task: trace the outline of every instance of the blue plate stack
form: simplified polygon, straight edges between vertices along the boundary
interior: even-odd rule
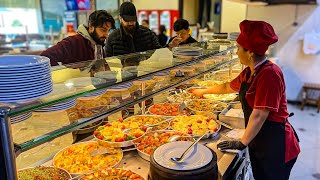
[[[136,80],[139,81],[147,81],[152,79],[154,77],[150,76],[148,77],[143,78]]]
[[[108,88],[108,90],[115,90],[128,88],[133,86],[133,83],[132,82],[128,82],[126,83],[125,83],[118,85],[113,86]]]
[[[32,112],[28,112],[23,114],[15,116],[14,116],[10,118],[11,124],[13,124],[21,122],[31,117],[32,116]]]
[[[94,92],[86,94],[81,96],[80,98],[84,98],[82,97],[86,98],[90,98],[98,96],[105,94],[107,90],[105,89],[101,89],[103,90],[98,90]]]
[[[72,99],[61,103],[55,104],[51,106],[50,106],[40,109],[35,110],[35,112],[50,112],[61,111],[66,110],[75,106],[76,104],[76,99]]]
[[[183,47],[176,47],[172,48],[172,52],[174,56],[189,56],[191,57],[203,55],[203,49],[199,47],[187,47],[181,46]]]
[[[52,90],[52,83],[50,67],[50,62],[49,58],[40,56],[23,55],[15,56],[0,56],[0,102],[14,103],[18,102],[34,100],[38,99],[49,94]]]
[[[169,76],[170,72],[170,70],[166,70],[166,71],[159,72],[154,74],[154,76]]]

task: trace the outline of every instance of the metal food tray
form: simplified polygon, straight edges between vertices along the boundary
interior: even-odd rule
[[[94,135],[95,140],[99,142],[99,144],[109,146],[118,148],[122,148],[129,147],[135,145],[141,141],[142,137],[149,133],[148,130],[142,136],[131,140],[120,142],[114,142],[104,141],[99,139]],[[168,125],[165,129],[169,128],[170,126],[170,124],[171,118],[167,116],[155,115],[134,115],[137,116],[150,116],[159,117],[163,119],[164,120],[168,120],[168,121],[162,123],[168,123]],[[131,117],[132,118],[135,116],[131,116],[124,120],[125,121],[129,121]],[[149,124],[147,125],[144,126],[149,127],[147,126],[150,125],[152,126],[152,124]],[[150,126],[151,131],[153,127],[151,127]],[[142,126],[141,127],[142,129]]]
[[[231,109],[242,109],[241,104],[239,103],[232,103],[234,104],[230,104],[218,115],[218,119],[223,122],[228,124],[229,125],[234,128],[244,129],[245,127],[245,123],[244,118],[239,117],[227,116],[226,115],[227,112]]]
[[[132,140],[125,141],[121,142],[116,142],[104,141],[99,139],[94,135],[95,140],[101,145],[103,146],[107,146],[108,148],[108,146],[116,148],[120,148],[129,147],[135,145],[135,144],[140,142],[141,138],[148,132],[145,133],[141,136]]]
[[[80,145],[81,144],[86,144],[99,143],[96,141],[85,141],[87,142],[82,142],[74,144],[73,144],[62,149],[55,154],[52,160],[53,166],[53,167],[57,167],[55,165],[55,160],[57,156],[67,149],[71,147]],[[120,163],[123,158],[124,155],[122,150],[120,151],[121,153],[121,159],[114,165],[109,168],[117,167]],[[73,173],[69,172],[66,170],[64,171],[67,171],[72,177],[76,177],[83,174],[84,173]]]
[[[212,113],[216,115],[220,114],[223,110],[219,111],[202,111],[196,110],[192,108],[190,108],[188,104],[192,101],[196,100],[199,101],[211,101],[218,104],[222,105],[226,108],[228,104],[220,101],[217,101],[209,99],[193,99],[195,100],[190,100],[185,102],[186,106],[186,107],[190,112],[190,113],[198,115],[206,115],[208,113]],[[214,116],[213,118],[215,118]]]
[[[61,168],[52,166],[40,166],[43,168],[56,168],[64,172],[68,175],[69,179],[73,179],[72,178],[71,174],[67,171]],[[28,167],[26,168],[20,169],[19,168],[18,173],[25,170],[32,169],[35,167]]]
[[[169,128],[170,126],[170,122],[172,118],[167,116],[158,115],[150,114],[144,114],[146,115],[136,115],[128,117],[122,121],[125,121],[123,122],[127,121],[131,121],[131,119],[138,116],[138,117],[141,116],[140,117],[142,116],[147,117],[145,116],[152,117],[157,117],[163,119],[160,122],[156,123],[157,124],[163,121],[164,121],[166,122],[164,122],[158,125],[164,124],[163,123],[167,123],[168,124],[165,129]],[[147,126],[146,127],[154,125],[156,124],[144,124],[143,126]],[[158,126],[153,126],[155,127],[159,126],[157,125]],[[168,120],[166,121],[164,120]]]
[[[166,115],[162,115],[151,113],[150,110],[155,104],[151,105],[148,109],[147,112],[148,113],[152,115],[156,115],[161,116],[166,118],[171,117],[176,117],[174,116]],[[173,104],[179,104],[179,105],[182,103],[172,103],[167,101],[168,103]],[[155,103],[158,104],[164,104],[165,102],[161,103]],[[183,115],[183,114],[179,114],[175,116],[182,115]]]
[[[210,132],[201,139],[201,140],[210,139],[214,138],[215,137],[219,134],[219,132],[221,129],[221,124],[217,122],[215,123],[219,126],[218,127],[217,131],[216,131],[212,133]],[[177,130],[172,128],[172,123],[175,121],[173,121],[175,119],[171,119],[173,120],[170,123],[170,130],[177,131],[179,130]],[[200,137],[202,135],[196,135],[190,134],[190,136],[196,139]]]

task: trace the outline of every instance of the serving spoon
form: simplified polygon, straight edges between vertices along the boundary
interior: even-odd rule
[[[172,157],[171,160],[172,161],[179,164],[184,162],[184,159],[187,153],[200,141],[203,137],[209,133],[209,131],[206,131],[203,135],[199,137],[196,141],[189,146],[180,157]]]

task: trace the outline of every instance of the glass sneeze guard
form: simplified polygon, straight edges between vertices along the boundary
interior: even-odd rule
[[[71,79],[82,77],[94,77],[94,71],[109,70],[115,70],[119,71],[118,74],[121,73],[122,77],[118,77],[115,82],[94,83],[90,86],[78,88],[73,92],[60,95],[59,96],[50,94],[37,100],[29,102],[9,103],[0,103],[0,107],[9,107],[11,110],[8,117],[10,117],[32,111],[59,103],[93,93],[100,90],[107,89],[112,86],[119,85],[136,80],[146,78],[160,72],[165,71],[184,66],[190,63],[196,63],[204,59],[222,54],[235,48],[234,46],[224,51],[215,53],[210,52],[202,56],[181,61],[170,60],[172,57],[172,52],[165,48],[149,51],[124,55],[106,58],[105,59],[82,62],[55,67],[52,67],[52,75],[53,83],[62,84],[69,86],[66,82]],[[143,73],[137,74],[135,67],[136,67]],[[140,64],[146,64],[143,66]],[[142,68],[139,69],[140,65]]]
[[[39,100],[23,104],[9,104],[12,108],[9,114],[11,117],[15,115],[34,110],[55,104],[71,99],[80,97],[101,90],[112,88],[113,86],[120,85],[136,80],[142,80],[151,76],[155,76],[162,72],[166,72],[185,66],[195,64],[204,60],[205,59],[225,54],[227,52],[231,51],[236,47],[232,47],[224,51],[215,53],[209,53],[198,57],[186,59],[173,58],[173,56],[167,48],[156,50],[108,58],[101,60],[83,62],[72,64],[68,64],[63,67],[53,67],[52,74],[53,82],[56,83],[68,85],[67,81],[79,77],[95,77],[95,75],[102,71],[117,71],[117,80],[110,83],[98,83],[93,85],[95,86],[90,85],[89,89],[81,88],[76,88],[76,90],[66,95],[60,96],[51,96],[42,98]],[[32,139],[18,145],[22,152],[80,128],[97,121],[123,109],[153,97],[155,95],[177,86],[185,82],[200,76],[206,73],[217,69],[234,61],[230,59],[217,63],[209,69],[205,70],[196,74],[178,79],[143,96],[136,97],[136,99],[127,101],[115,107],[111,107],[99,109],[100,112],[88,118],[84,118],[77,122],[75,122],[51,132]],[[62,74],[68,77],[61,77],[60,74]],[[65,75],[66,72],[70,71],[70,74]],[[80,73],[85,72],[85,74]]]

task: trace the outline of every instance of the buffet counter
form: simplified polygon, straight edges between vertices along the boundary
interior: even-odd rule
[[[216,148],[218,143],[226,138],[226,133],[231,130],[224,128],[222,128],[217,136],[211,139],[202,140],[198,143],[205,145],[211,149],[216,153],[218,161],[218,165],[219,179],[235,179],[239,176],[244,176],[246,168],[246,164],[247,150],[240,151],[237,153],[222,152]],[[147,180],[150,166],[150,162],[145,160],[139,156],[138,152],[134,150],[126,152],[124,152],[124,155],[117,168],[122,168],[130,170],[137,173]],[[42,164],[42,166],[53,166],[52,159]],[[91,137],[86,138],[86,140],[91,139],[92,135]]]
[[[216,145],[222,140],[229,140],[225,134],[230,130],[224,128],[215,120],[220,119],[217,115],[227,108],[227,103],[234,100],[234,95],[204,97],[198,99],[191,94],[192,89],[227,82],[239,73],[238,60],[232,58],[234,47],[222,52],[216,53],[196,47],[189,47],[187,53],[201,53],[197,56],[193,55],[185,59],[180,53],[187,48],[181,48],[171,52],[167,49],[163,49],[117,57],[121,62],[121,68],[116,64],[108,68],[112,70],[105,70],[106,63],[115,58],[71,64],[56,70],[50,68],[49,59],[31,60],[27,59],[19,69],[14,65],[6,69],[12,77],[23,77],[23,79],[13,79],[13,83],[25,88],[26,94],[15,94],[9,97],[3,96],[3,100],[6,112],[4,118],[9,134],[8,142],[0,145],[0,149],[9,147],[10,142],[15,142],[15,154],[4,154],[12,162],[17,162],[7,167],[5,176],[0,175],[0,179],[17,179],[17,169],[20,174],[26,173],[22,169],[38,166],[53,166],[65,172],[75,176],[101,169],[105,170],[114,167],[129,169],[147,179],[149,170],[153,170],[154,161],[148,162],[141,152],[153,157],[162,157],[162,152],[157,156],[152,156],[158,147],[167,144],[171,144],[168,138],[174,135],[182,136],[180,140],[189,142],[175,146],[183,150],[186,144],[205,133],[209,133],[210,138],[199,142],[209,148],[200,145],[201,161],[191,161],[188,169],[176,169],[181,172],[191,170],[187,173],[195,176],[195,171],[200,172],[205,169],[214,170],[214,176],[205,177],[216,177],[219,173],[220,179],[233,179],[243,172],[246,163],[245,159],[247,152],[223,153],[216,149]],[[91,151],[102,149],[105,143],[116,153],[97,156],[91,155]],[[34,88],[29,88],[34,82],[34,69],[41,73],[36,74],[39,86],[34,93]],[[140,143],[138,149],[122,153],[119,147],[129,148],[136,143]],[[155,117],[130,119],[129,112],[133,115],[148,114]],[[81,141],[85,143],[78,144],[80,134],[89,134],[89,137]],[[165,59],[166,64],[158,68],[160,60]],[[13,84],[5,95],[15,90]],[[139,66],[132,66],[131,61],[139,62]],[[148,136],[143,134],[155,132],[155,136]],[[157,130],[165,131],[160,138]],[[36,93],[36,97],[24,95]],[[181,107],[182,101],[185,106],[182,111]],[[175,130],[172,134],[165,132]],[[226,119],[220,120],[228,124]],[[157,142],[150,146],[149,142]],[[161,166],[170,170],[171,167]],[[126,132],[125,129],[135,129]],[[46,78],[41,79],[44,73]],[[150,126],[152,131],[147,131]],[[4,177],[8,174],[9,178]]]

